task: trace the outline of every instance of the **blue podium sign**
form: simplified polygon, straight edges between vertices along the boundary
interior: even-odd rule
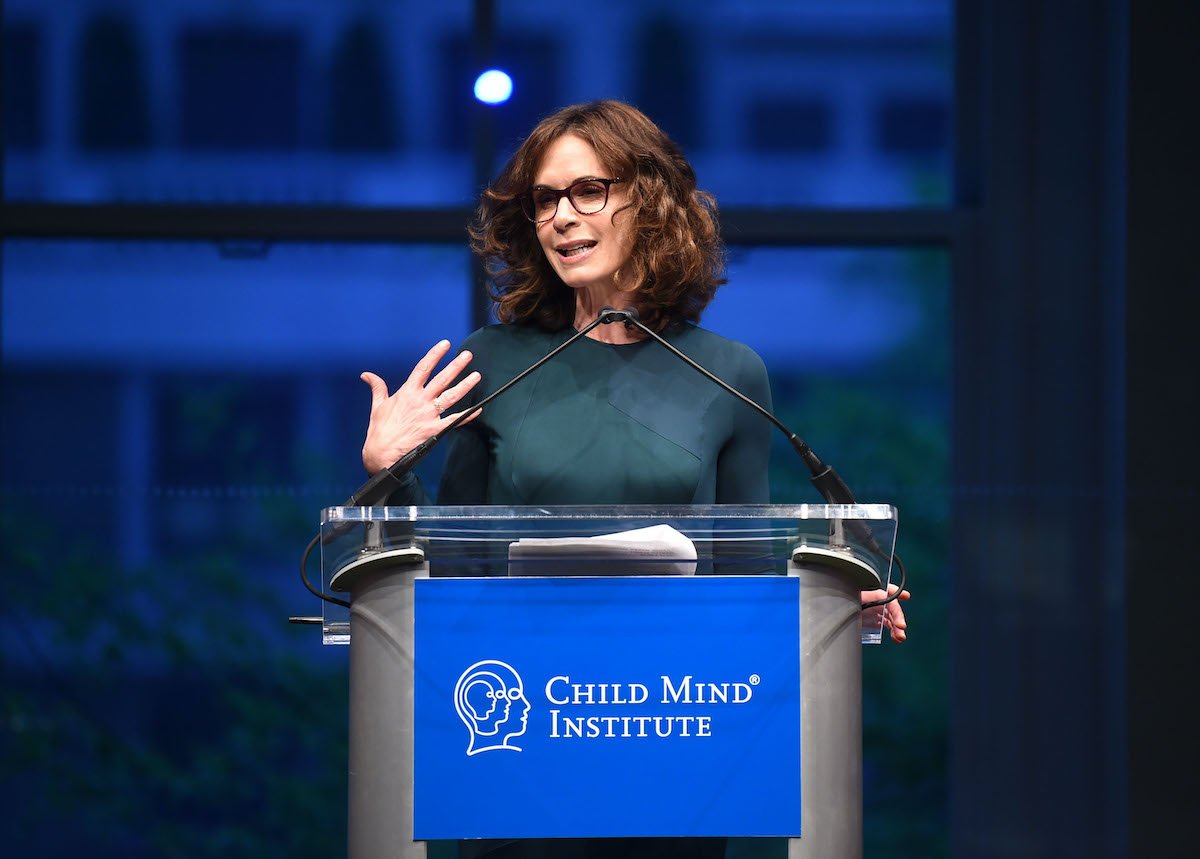
[[[414,839],[675,836],[800,836],[800,727],[799,590],[795,577],[691,577],[428,579],[415,582],[415,640]]]

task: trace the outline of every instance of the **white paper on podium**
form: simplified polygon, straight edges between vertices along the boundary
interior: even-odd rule
[[[522,538],[509,546],[510,575],[694,575],[696,567],[697,553],[694,543],[682,533],[668,525],[662,524],[644,528],[592,537]]]

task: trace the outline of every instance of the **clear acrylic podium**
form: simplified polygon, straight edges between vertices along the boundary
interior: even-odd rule
[[[859,592],[887,586],[898,521],[895,508],[885,505],[717,505],[677,507],[622,506],[520,507],[331,507],[321,512],[323,589],[349,596],[349,610],[326,602],[322,630],[325,643],[350,645],[349,857],[426,857],[426,842],[414,841],[414,592],[417,581],[431,578],[594,577],[673,577],[681,595],[696,576],[790,576],[798,579],[801,837],[789,838],[789,857],[859,857],[862,853],[862,740],[861,645],[882,640],[881,610],[862,612]],[[605,536],[669,525],[674,541],[625,553]],[[464,830],[452,836],[464,840],[489,836]],[[517,551],[530,543],[536,552]]]

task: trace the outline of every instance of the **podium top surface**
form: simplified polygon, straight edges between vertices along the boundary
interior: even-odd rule
[[[480,506],[333,507],[320,511],[322,585],[352,593],[365,574],[422,565],[432,577],[771,575],[785,574],[793,562],[814,563],[862,578],[864,590],[889,580],[897,527],[897,510],[888,504],[831,505],[803,504],[795,505],[648,505],[528,507]],[[342,640],[327,629],[326,640]],[[326,627],[338,625],[326,614]]]
[[[344,522],[399,521],[425,522],[473,520],[491,522],[504,521],[527,526],[539,523],[551,524],[556,521],[595,522],[606,520],[677,520],[685,522],[719,519],[768,522],[772,520],[866,520],[883,523],[897,521],[896,507],[886,504],[829,505],[825,504],[755,504],[750,505],[579,505],[546,507],[477,505],[469,506],[338,507],[327,507],[321,511],[321,524]]]
[[[748,574],[779,572],[799,548],[825,549],[848,554],[870,564],[884,581],[896,533],[897,513],[891,505],[754,505],[498,507],[492,506],[330,507],[321,512],[323,569],[331,576],[356,559],[382,551],[404,550],[431,564],[435,575],[512,575],[517,560],[522,573],[534,568],[553,574],[568,567],[615,572],[635,561],[644,573],[690,570]]]

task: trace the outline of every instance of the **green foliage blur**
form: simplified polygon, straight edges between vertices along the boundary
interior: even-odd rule
[[[312,610],[311,598],[301,599],[288,547],[299,549],[307,539],[303,522],[314,516],[294,499],[267,497],[248,502],[262,527],[256,535],[235,527],[238,505],[218,504],[218,540],[164,555],[142,568],[124,568],[108,549],[71,532],[52,506],[5,503],[0,541],[6,583],[4,677],[0,692],[4,745],[0,766],[0,791],[8,807],[0,838],[10,855],[160,857],[327,857],[345,854],[347,682],[344,660],[320,651],[318,628],[287,625],[288,615]],[[96,497],[91,507],[118,506],[120,497]],[[162,513],[179,499],[156,499]],[[236,414],[217,416],[227,426],[237,425]]]

